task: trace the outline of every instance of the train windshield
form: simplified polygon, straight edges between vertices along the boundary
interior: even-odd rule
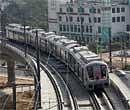
[[[89,78],[89,79],[93,80],[94,79],[93,68],[92,66],[88,66],[87,69],[88,74]]]
[[[101,65],[101,72],[102,78],[106,78],[107,73],[107,69],[106,65]]]
[[[97,79],[95,80],[101,79],[105,79],[106,77],[107,69],[106,65],[94,65],[92,66],[88,66],[87,69],[88,75],[90,80],[92,80]]]

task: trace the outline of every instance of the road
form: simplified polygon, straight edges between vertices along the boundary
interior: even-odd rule
[[[116,57],[112,56],[112,65],[117,68],[122,68],[122,64],[121,57]],[[109,62],[109,53],[102,53],[102,59],[103,59],[107,62]],[[127,57],[127,64],[130,64],[130,57]],[[125,62],[125,57],[124,60]]]

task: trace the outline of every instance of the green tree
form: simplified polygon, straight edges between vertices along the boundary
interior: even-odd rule
[[[15,2],[13,2],[7,7],[6,12],[8,16],[8,22],[11,23],[21,23],[22,25],[24,18],[26,23],[28,25],[30,25],[36,27],[41,27],[45,29],[46,31],[47,27],[47,0],[18,0]]]

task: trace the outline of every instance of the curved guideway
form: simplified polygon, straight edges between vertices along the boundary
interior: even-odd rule
[[[126,108],[124,108],[124,106],[122,102],[122,101],[118,95],[117,93],[116,95],[116,92],[114,88],[110,85],[110,87],[109,88],[105,88],[105,91],[106,93],[109,97],[114,107],[114,110],[126,110]]]
[[[126,108],[128,108],[128,105],[130,108],[130,90],[121,80],[121,79],[114,74],[111,73],[110,76],[110,80],[111,78],[112,85],[116,91],[119,96],[120,96],[120,100],[124,103]]]
[[[70,86],[71,86],[72,92],[77,101],[78,105],[80,110],[92,110],[92,106],[90,101],[89,100],[89,96],[87,91],[82,85],[78,80],[77,82],[77,79],[70,70],[68,73],[69,73],[69,76],[66,74],[68,70],[66,69],[64,64],[59,61],[57,62],[55,58],[50,57],[49,59],[50,60],[46,62],[48,63],[54,67],[55,67],[56,70],[58,70],[59,74],[60,72],[64,79],[66,79],[68,81]],[[49,90],[48,90],[45,88],[44,87],[44,83],[46,86],[47,80],[46,82],[42,82],[43,86],[42,90],[43,89],[44,91],[44,89],[48,91],[45,92],[51,91],[49,87]],[[48,59],[46,55],[46,58],[45,57],[45,55],[40,55],[42,56],[41,59],[45,59],[47,60]],[[64,91],[63,87],[61,90],[62,91]],[[117,100],[117,104],[119,101],[120,100]],[[45,96],[43,96],[44,98],[42,99],[45,99]],[[33,49],[32,53],[34,51]],[[50,104],[46,105],[49,106],[49,105]],[[42,75],[41,78],[42,80]],[[108,89],[110,90],[109,87]],[[122,110],[124,110],[123,108]],[[59,64],[56,64],[57,63]],[[59,69],[60,68],[62,69]],[[55,96],[56,98],[56,95]]]
[[[89,99],[89,96],[87,91],[83,86],[79,80],[77,80],[76,76],[72,74],[74,73],[69,70],[67,70],[67,68],[64,64],[57,60],[53,57],[51,57],[48,63],[54,67],[63,78],[66,82],[70,86],[71,90],[72,93],[77,102],[79,109],[80,110],[93,110],[92,107],[91,103]],[[68,75],[67,73],[68,71]]]
[[[69,73],[69,78],[68,80],[70,84],[69,84],[71,87],[73,95],[74,96],[76,100],[80,110],[92,110],[92,106],[90,101],[89,100],[89,96],[87,91],[77,79],[73,74],[74,73],[70,74]],[[53,56],[53,59],[52,57],[48,58],[48,55],[42,53],[41,55],[41,59],[48,63],[54,67],[56,67],[56,60]],[[57,62],[57,66],[61,66],[60,67],[58,67],[62,69],[58,69],[62,71],[57,71],[60,73],[65,75],[63,76],[65,79],[66,75],[66,70],[68,69],[64,68],[65,65],[59,61]],[[66,92],[64,91],[66,90],[65,87],[64,88],[61,84],[58,86],[62,86],[60,88],[64,99],[64,103],[66,106],[66,101],[68,100],[67,96],[68,97]],[[29,48],[28,50],[28,54],[29,52],[30,54],[35,56],[35,50],[31,48]],[[19,46],[19,45],[11,43],[11,45],[12,45],[16,46],[22,50],[23,50],[23,47]],[[59,70],[57,69],[59,68],[55,68],[55,70]],[[60,81],[57,81],[57,83],[60,83]],[[56,80],[59,79],[58,77]],[[67,107],[64,108],[68,109]],[[41,88],[44,90],[43,88],[45,87]]]
[[[42,109],[39,110],[50,110],[48,109],[54,110],[58,110],[58,104],[56,94],[53,86],[50,80],[45,72],[45,70],[44,72],[41,68],[41,100],[42,104],[41,102],[42,106]]]

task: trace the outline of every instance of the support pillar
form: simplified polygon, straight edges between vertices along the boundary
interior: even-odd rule
[[[13,99],[13,110],[16,110],[16,91],[15,78],[15,61],[12,59],[8,60],[7,61],[7,65],[8,79],[8,84],[11,84],[12,85]]]
[[[8,60],[7,61],[7,67],[8,79],[8,83],[13,83],[15,80],[15,61],[11,59],[10,59]]]

